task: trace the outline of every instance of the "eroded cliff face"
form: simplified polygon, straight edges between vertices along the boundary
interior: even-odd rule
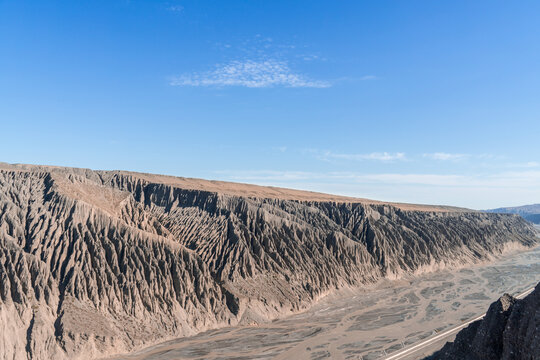
[[[488,259],[510,249],[523,249],[536,244],[534,229],[519,216],[470,212],[460,209],[404,206],[340,198],[309,201],[309,194],[266,197],[259,189],[245,188],[247,196],[242,196],[243,187],[206,182],[196,186],[186,180],[140,174],[29,166],[10,166],[0,170],[0,359],[87,359],[124,352],[170,338],[189,335],[211,328],[264,321],[306,308],[316,299],[336,289],[372,282],[383,277],[398,277],[404,273],[428,271],[447,266],[458,266]]]
[[[527,360],[540,358],[540,284],[538,284],[533,292],[528,295],[523,299],[516,299],[506,293],[500,299],[492,304],[483,319],[473,323],[458,333],[454,342],[448,343],[439,351],[425,360]]]

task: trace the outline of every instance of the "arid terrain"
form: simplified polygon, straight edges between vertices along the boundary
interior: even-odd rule
[[[129,356],[117,357],[113,359],[141,360],[212,359],[382,359],[396,351],[434,335],[485,312],[488,306],[501,295],[501,288],[514,295],[536,284],[540,279],[540,247],[532,251],[512,254],[500,261],[472,266],[457,270],[445,270],[391,281],[385,280],[365,289],[347,289],[327,297],[306,312],[262,325],[237,327],[209,331],[189,338],[173,340],[138,352]],[[443,339],[424,349],[401,359],[420,359],[438,349],[453,337]]]
[[[425,360],[472,360],[495,359],[507,360],[508,359],[521,360],[536,359],[540,358],[540,320],[540,282],[537,285],[521,295],[516,297],[506,293],[495,302],[490,305],[484,317],[471,323],[457,334],[453,342],[446,343],[444,347],[430,356]]]
[[[2,359],[93,359],[131,352],[169,340],[182,338],[177,349],[192,357],[271,356],[359,356],[393,349],[446,326],[437,316],[444,310],[454,310],[459,318],[470,316],[498,296],[502,285],[508,292],[536,279],[513,268],[503,272],[475,266],[535,247],[539,240],[532,225],[516,215],[483,213],[460,208],[392,203],[269,187],[117,171],[97,171],[57,167],[0,164],[0,354]],[[374,336],[369,340],[356,339],[355,332],[367,332]],[[399,324],[394,333],[382,325]],[[203,349],[190,347],[191,342],[205,344]],[[405,336],[398,326],[408,324]]]

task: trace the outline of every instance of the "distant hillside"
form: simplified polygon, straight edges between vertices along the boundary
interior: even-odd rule
[[[499,208],[490,210],[486,210],[486,212],[495,213],[506,213],[517,214],[529,221],[540,225],[540,204],[533,204],[531,205],[527,205],[515,207],[511,207]]]
[[[527,215],[523,216],[525,219],[531,222],[536,224],[540,224],[540,214],[530,214],[532,215]]]

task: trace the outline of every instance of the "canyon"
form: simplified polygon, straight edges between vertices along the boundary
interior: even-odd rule
[[[0,164],[0,359],[92,359],[130,352],[168,340],[191,336],[214,329],[262,324],[306,311],[323,299],[345,289],[367,289],[380,282],[405,279],[409,276],[461,268],[494,260],[505,254],[531,249],[538,244],[537,230],[520,216],[511,214],[485,213],[461,208],[393,203],[278,188],[120,171],[103,171],[45,166]]]

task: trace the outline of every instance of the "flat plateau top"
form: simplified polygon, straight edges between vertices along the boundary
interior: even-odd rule
[[[356,203],[376,205],[390,205],[408,211],[451,212],[473,212],[474,210],[456,207],[440,205],[406,204],[406,203],[386,202],[361,198],[343,196],[309,191],[267,186],[221,181],[180,177],[124,171],[101,171],[94,171],[106,178],[116,174],[130,176],[152,183],[163,184],[183,189],[205,191],[228,195],[258,198],[304,201],[325,202]],[[31,172],[78,173],[92,172],[93,170],[77,168],[20,164],[9,164],[0,162],[0,170]]]

